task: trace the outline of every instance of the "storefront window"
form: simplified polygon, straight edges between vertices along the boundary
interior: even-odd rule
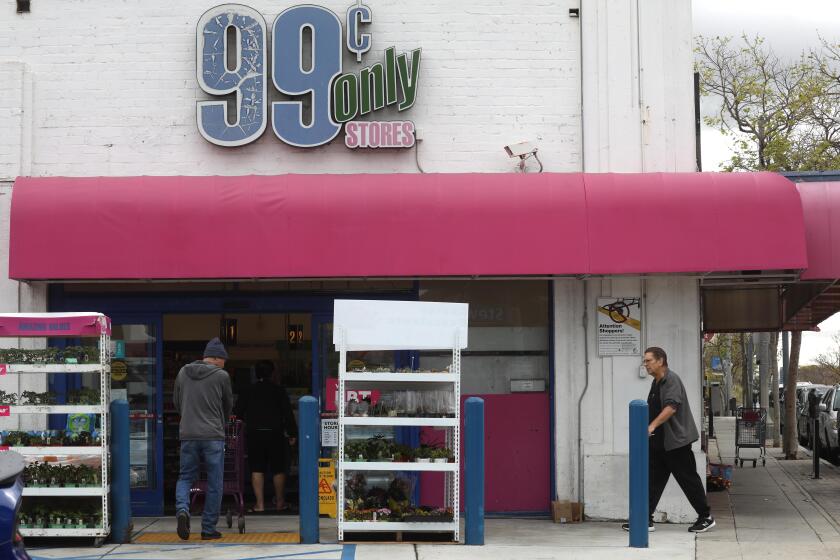
[[[549,370],[549,284],[545,281],[500,281],[484,280],[464,281],[431,280],[420,282],[420,301],[462,302],[470,305],[468,347],[462,354],[462,394],[505,394],[513,392],[540,392],[548,390]],[[424,352],[419,356],[423,369],[444,369],[451,361],[451,353]]]

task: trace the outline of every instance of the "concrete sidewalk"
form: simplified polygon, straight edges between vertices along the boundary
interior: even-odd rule
[[[628,534],[620,529],[620,523],[589,522],[575,525],[559,525],[544,519],[488,519],[486,523],[486,544],[482,548],[454,544],[427,545],[395,544],[343,545],[336,544],[335,521],[322,520],[321,545],[227,545],[196,543],[165,545],[107,545],[100,549],[73,546],[69,548],[29,546],[34,560],[92,560],[96,559],[149,560],[228,560],[266,560],[273,559],[294,560],[392,560],[485,559],[489,560],[556,559],[610,559],[623,558],[644,560],[648,559],[693,560],[695,556],[695,540],[684,525],[660,525],[651,537],[649,549],[632,549],[628,547]],[[248,531],[297,530],[297,517],[263,517],[248,518]],[[171,518],[135,519],[135,525],[141,531],[175,531],[175,523]]]
[[[728,492],[711,492],[709,498],[717,524],[714,531],[697,537],[697,558],[701,560],[755,558],[788,558],[794,554],[831,554],[840,552],[840,475],[837,468],[823,461],[821,468],[823,479],[815,481],[811,479],[811,460],[802,452],[803,460],[783,461],[781,449],[768,448],[766,468],[759,463],[754,469],[749,462],[742,468],[734,468],[733,485]],[[715,418],[716,439],[710,440],[710,457],[712,461],[734,464],[735,448],[735,418]],[[740,452],[742,457],[758,457],[758,450],[747,449]]]
[[[650,535],[650,549],[630,549],[627,536],[616,522],[590,522],[574,525],[559,525],[545,519],[489,519],[486,523],[486,546],[470,547],[455,544],[433,545],[389,544],[341,545],[336,542],[335,521],[321,520],[321,545],[230,545],[195,543],[167,545],[107,545],[100,549],[91,548],[88,542],[52,546],[52,541],[28,542],[33,558],[59,560],[105,559],[142,560],[196,559],[289,560],[394,560],[481,559],[494,560],[575,558],[691,560],[760,559],[788,558],[794,555],[840,555],[840,469],[823,460],[821,480],[811,479],[811,460],[802,449],[802,460],[782,461],[779,449],[768,448],[767,466],[735,468],[732,488],[727,492],[713,492],[708,495],[718,525],[711,532],[696,536],[687,532],[687,525],[657,524],[657,531]],[[715,425],[717,438],[710,441],[709,453],[712,461],[733,464],[735,449],[734,418],[716,418]],[[297,518],[292,516],[267,517],[248,516],[247,531],[297,531]],[[174,518],[134,519],[137,531],[174,532]],[[757,450],[744,450],[742,456],[757,456]]]

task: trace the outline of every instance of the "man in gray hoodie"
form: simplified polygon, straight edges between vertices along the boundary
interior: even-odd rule
[[[222,497],[224,460],[225,428],[233,406],[233,398],[230,377],[223,368],[228,355],[219,338],[213,338],[206,346],[202,360],[185,365],[179,372],[175,381],[173,398],[176,409],[181,416],[179,429],[180,445],[180,473],[176,488],[177,532],[181,539],[188,540],[190,533],[189,505],[191,488],[198,477],[200,463],[202,458],[207,468],[207,488],[202,519],[202,540],[219,539],[222,535],[216,529]]]

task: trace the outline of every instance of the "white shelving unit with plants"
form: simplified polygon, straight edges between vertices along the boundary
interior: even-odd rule
[[[437,532],[451,534],[454,541],[459,541],[460,477],[461,444],[460,413],[461,351],[468,346],[468,304],[453,303],[353,300],[335,300],[333,337],[335,346],[340,355],[338,378],[338,400],[337,405],[339,424],[337,503],[338,507],[338,539],[343,542],[346,532]],[[348,476],[368,472],[373,476],[389,473],[409,473],[413,472],[440,472],[444,474],[444,499],[446,520],[441,521],[432,516],[426,521],[417,520],[423,515],[409,515],[413,520],[395,519],[392,511],[383,518],[373,514],[373,519],[348,519],[349,505],[346,487]],[[409,460],[391,457],[373,461],[360,461],[358,457],[347,456],[347,429],[383,426],[441,427],[446,431],[444,457]],[[348,372],[348,351],[420,351],[451,352],[451,363],[445,372],[408,371],[367,371],[358,367]],[[418,409],[411,406],[393,408],[384,416],[371,415],[349,406],[345,397],[348,391],[373,390],[423,394],[432,391],[446,401],[448,409],[436,408],[436,413],[405,412]]]
[[[99,442],[92,438],[86,443],[65,434],[61,445],[53,445],[41,435],[36,443],[13,441],[8,436],[4,438],[2,450],[12,450],[24,456],[29,463],[38,462],[42,468],[59,468],[48,464],[60,458],[91,458],[100,462],[98,467],[74,466],[67,469],[67,477],[77,480],[29,480],[24,489],[24,509],[28,497],[99,500],[91,516],[85,518],[78,508],[73,508],[79,515],[52,519],[51,515],[20,525],[19,531],[23,537],[93,537],[99,546],[110,533],[109,508],[109,426],[110,380],[110,318],[98,313],[32,313],[28,314],[0,314],[0,337],[9,338],[63,337],[82,339],[84,345],[75,350],[50,348],[38,350],[15,348],[0,350],[0,375],[12,375],[93,373],[99,376],[99,390],[92,389],[75,404],[54,404],[46,393],[23,392],[19,395],[1,392],[0,416],[27,414],[92,414],[100,416]],[[50,504],[54,513],[57,506]]]

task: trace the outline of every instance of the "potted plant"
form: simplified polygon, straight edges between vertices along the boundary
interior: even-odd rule
[[[395,444],[394,449],[394,462],[412,462],[414,459],[414,450],[410,447],[406,445],[399,444]]]
[[[451,450],[444,448],[436,448],[431,450],[431,457],[434,463],[446,463],[450,462],[452,455]]]
[[[364,454],[367,461],[379,462],[386,461],[393,461],[393,447],[385,438],[383,434],[377,434],[377,435],[367,440]]]
[[[366,446],[366,442],[362,440],[354,440],[345,443],[344,449],[345,455],[345,460],[350,462],[357,461],[365,461]]]
[[[431,463],[431,456],[432,448],[424,444],[416,450],[415,454],[415,458],[416,462],[421,463]]]
[[[406,522],[451,522],[453,519],[453,511],[449,508],[434,508],[427,506],[422,506],[408,510],[402,519]]]

